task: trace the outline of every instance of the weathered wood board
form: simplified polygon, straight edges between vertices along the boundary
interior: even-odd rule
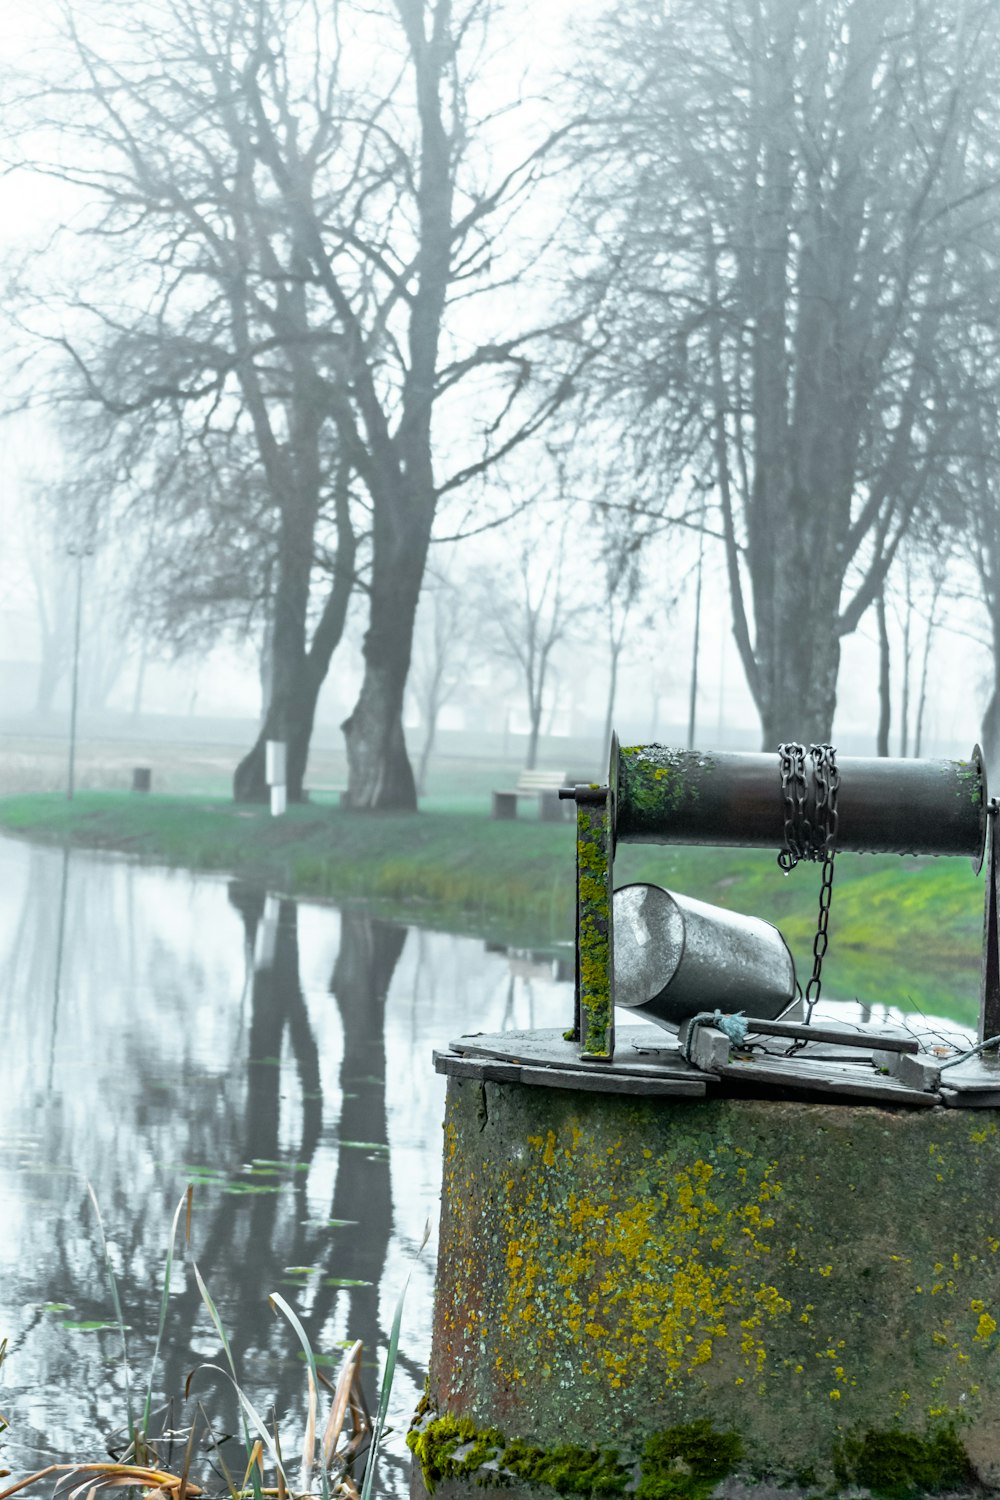
[[[668,1045],[653,1058],[645,1058],[633,1044],[637,1038],[648,1032],[650,1027],[618,1027],[615,1057],[611,1060],[602,1060],[598,1063],[581,1062],[579,1042],[567,1039],[564,1032],[557,1028],[489,1034],[476,1033],[457,1038],[449,1044],[452,1051],[471,1056],[498,1058],[526,1065],[536,1064],[549,1068],[591,1071],[599,1069],[613,1076],[628,1075],[653,1079],[703,1077],[702,1073],[685,1059],[677,1042]]]
[[[954,1107],[996,1107],[1000,1100],[1000,1059],[976,1057],[942,1071],[939,1058],[912,1050],[920,1043],[900,1028],[895,1034],[874,1028],[868,1033],[827,1025],[815,1028],[795,1027],[776,1036],[752,1035],[753,1050],[742,1054],[719,1029],[704,1024],[694,1029],[689,1062],[678,1043],[639,1025],[619,1029],[616,1055],[611,1061],[581,1062],[578,1043],[557,1029],[468,1035],[455,1039],[448,1050],[434,1054],[437,1071],[455,1076],[618,1094],[688,1097],[757,1089],[776,1090],[790,1097],[814,1094],[845,1103],[868,1102],[921,1109],[945,1102]],[[890,1050],[884,1044],[890,1039],[899,1045]]]
[[[548,1089],[582,1089],[589,1094],[635,1094],[647,1098],[690,1098],[697,1101],[705,1096],[709,1081],[705,1075],[689,1065],[684,1073],[653,1073],[642,1076],[602,1065],[581,1064],[578,1057],[575,1068],[562,1061],[552,1067],[536,1062],[510,1061],[487,1051],[465,1056],[459,1049],[467,1038],[460,1038],[448,1052],[435,1052],[433,1059],[436,1071],[458,1079],[475,1079],[489,1083],[522,1083]],[[561,1031],[554,1035],[562,1042]]]

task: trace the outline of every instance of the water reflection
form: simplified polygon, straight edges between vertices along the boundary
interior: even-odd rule
[[[134,1405],[148,1377],[157,1321],[169,1218],[188,1181],[195,1182],[193,1253],[219,1305],[245,1385],[260,1408],[275,1406],[293,1452],[305,1407],[304,1370],[291,1329],[267,1309],[267,1293],[279,1289],[300,1312],[316,1350],[335,1363],[345,1341],[364,1339],[369,1400],[398,1295],[428,1218],[437,1225],[443,1083],[431,1070],[430,1049],[465,1031],[567,1025],[573,1008],[567,974],[544,955],[489,950],[475,940],[404,927],[366,914],[280,899],[232,882],[0,840],[0,1025],[3,1091],[0,1095],[0,1331],[11,1351],[0,1375],[0,1409],[13,1425],[0,1439],[0,1464],[20,1474],[61,1458],[100,1458],[106,1436],[126,1420],[124,1377],[97,1232],[86,1183],[92,1183],[106,1223],[127,1319]],[[406,1494],[405,1428],[423,1387],[434,1267],[432,1246],[413,1271],[390,1419],[395,1428],[381,1494]],[[164,1352],[154,1389],[179,1403],[187,1375],[199,1361],[220,1359],[220,1348],[189,1271],[175,1267]],[[224,1388],[207,1371],[196,1378],[195,1392],[230,1430],[236,1420]]]
[[[364,914],[275,899],[244,885],[0,841],[0,1024],[4,1041],[4,1090],[0,1112],[0,1335],[10,1338],[0,1402],[13,1427],[0,1441],[0,1460],[17,1474],[57,1459],[101,1457],[106,1435],[127,1419],[123,1364],[111,1314],[99,1237],[85,1183],[92,1183],[106,1223],[127,1320],[134,1407],[149,1375],[170,1214],[189,1179],[196,1183],[193,1253],[216,1299],[247,1389],[262,1407],[273,1405],[291,1433],[304,1414],[304,1369],[292,1331],[267,1309],[266,1294],[278,1288],[300,1312],[315,1347],[334,1363],[345,1341],[364,1339],[370,1398],[398,1292],[428,1217],[436,1224],[442,1085],[430,1069],[430,1046],[467,1029],[564,1024],[569,1006],[567,987],[538,965],[530,973],[472,940],[411,929]],[[429,1327],[433,1255],[416,1266],[408,1303],[384,1493],[407,1492],[403,1430],[420,1393]],[[218,1360],[221,1350],[189,1272],[174,1272],[167,1338],[155,1389],[179,1399],[188,1372],[201,1360]],[[224,1391],[207,1371],[196,1378],[195,1391],[229,1428],[236,1422]]]

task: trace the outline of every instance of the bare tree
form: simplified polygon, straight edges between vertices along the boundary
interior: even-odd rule
[[[102,405],[120,424],[150,410],[180,425],[175,456],[200,441],[202,455],[232,472],[250,450],[255,471],[246,535],[267,536],[272,689],[259,740],[234,777],[236,796],[263,796],[263,740],[289,740],[289,795],[299,794],[316,702],[356,579],[355,491],[370,525],[369,623],[362,694],[346,726],[350,805],[413,807],[416,793],[400,722],[414,619],[434,519],[441,498],[473,484],[541,425],[566,394],[566,380],[536,380],[538,330],[528,321],[513,333],[502,293],[539,247],[495,243],[540,172],[549,142],[537,134],[489,180],[497,111],[477,112],[478,73],[497,0],[335,0],[330,7],[287,0],[186,0],[168,13],[103,3],[65,9],[63,26],[76,73],[68,85],[42,87],[33,115],[63,135],[59,159],[34,163],[77,185],[98,208],[83,230],[101,245],[109,283],[72,298],[72,339],[46,308],[41,321],[78,373],[77,398]],[[447,459],[438,460],[431,429],[453,416]],[[138,462],[129,477],[152,496],[151,467]],[[468,300],[481,293],[484,302],[475,336]],[[136,286],[124,303],[119,291],[126,269]],[[92,321],[92,340],[78,330],[83,313]],[[329,568],[317,586],[317,557]]]
[[[422,721],[423,737],[417,762],[416,783],[419,796],[425,795],[428,768],[434,748],[441,711],[467,679],[481,650],[467,585],[430,567],[425,575],[425,584],[414,636],[414,652],[410,680],[410,689]]]
[[[235,773],[236,797],[265,797],[264,742],[269,737],[288,741],[289,796],[300,796],[317,697],[339,638],[355,576],[356,541],[351,513],[350,462],[339,450],[329,409],[336,362],[325,318],[316,318],[306,259],[255,156],[256,118],[242,80],[266,19],[283,45],[303,13],[281,0],[261,15],[224,0],[193,0],[169,12],[110,3],[89,10],[76,5],[63,11],[66,78],[43,86],[31,103],[32,120],[60,133],[60,149],[48,160],[36,150],[32,165],[76,186],[89,205],[76,231],[91,243],[85,288],[74,288],[58,306],[36,297],[32,330],[63,355],[68,372],[56,393],[64,413],[75,408],[77,433],[94,475],[103,475],[122,533],[143,538],[138,586],[151,614],[178,645],[257,610],[267,615],[272,687],[257,743]],[[323,83],[307,71],[304,81],[283,74],[276,106],[318,172],[336,146]],[[315,570],[319,552],[327,562],[325,575]]]
[[[415,807],[417,793],[401,727],[403,698],[411,657],[413,627],[434,519],[441,498],[477,480],[541,426],[567,394],[566,378],[536,388],[534,376],[539,329],[525,324],[511,332],[507,303],[494,299],[499,284],[508,288],[524,271],[496,241],[517,201],[536,181],[552,139],[543,139],[490,181],[484,181],[496,116],[514,102],[505,99],[482,115],[475,104],[481,62],[497,0],[387,0],[371,12],[374,42],[396,61],[388,89],[383,75],[358,91],[352,115],[336,122],[350,141],[348,188],[331,207],[317,200],[309,160],[273,103],[285,67],[280,42],[266,23],[245,70],[244,84],[254,112],[257,149],[325,298],[340,361],[332,409],[340,443],[366,486],[372,514],[370,621],[364,644],[364,677],[358,701],[344,726],[349,770],[347,803],[360,808]],[[459,410],[475,440],[449,464],[438,463],[431,428]],[[453,311],[460,302],[465,329],[470,297],[481,296],[489,333],[461,334]],[[334,2],[335,24],[345,23],[351,6]]]
[[[643,534],[630,525],[622,526],[620,514],[609,510],[604,516],[605,530],[602,547],[603,608],[608,664],[608,689],[602,738],[602,755],[609,750],[613,728],[620,664],[643,587],[642,552]]]
[[[891,659],[884,586],[876,602],[876,609],[879,643],[879,715],[876,740],[876,754],[880,757],[889,757],[889,739],[891,723]]]
[[[582,610],[570,573],[567,532],[569,524],[564,520],[544,541],[539,537],[522,544],[515,560],[505,571],[497,570],[480,592],[485,624],[498,657],[512,664],[520,679],[528,715],[529,731],[525,762],[526,769],[535,769],[543,716],[553,688],[554,657],[558,647],[566,641]]]
[[[965,344],[973,324],[967,300],[998,200],[995,154],[999,11],[984,0],[687,0],[637,0],[607,12],[597,40],[601,66],[584,79],[592,116],[585,225],[589,243],[601,245],[589,276],[609,337],[598,360],[600,401],[614,400],[637,451],[651,496],[709,482],[722,509],[735,639],[769,748],[786,737],[828,739],[835,706],[841,642],[876,599],[903,536],[940,481],[959,402],[937,377],[941,362]]]

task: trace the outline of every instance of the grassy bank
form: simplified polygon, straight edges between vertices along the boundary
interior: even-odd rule
[[[342,901],[366,900],[395,915],[534,947],[573,937],[573,825],[494,822],[479,814],[437,811],[412,816],[351,814],[332,807],[294,807],[283,820],[223,800],[86,792],[70,803],[57,794],[0,797],[0,828],[35,839],[115,850],[149,861],[199,870],[225,871],[292,894]],[[977,1010],[982,888],[965,860],[920,860],[842,855],[838,861],[825,989],[834,995],[921,1009],[972,1023]],[[622,846],[616,861],[616,883],[650,879],[720,905],[764,916],[780,926],[794,951],[803,982],[810,971],[819,869],[802,866],[785,879],[770,852]]]

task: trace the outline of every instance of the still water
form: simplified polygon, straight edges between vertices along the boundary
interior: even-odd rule
[[[298,1311],[327,1370],[334,1375],[345,1345],[362,1338],[371,1401],[400,1289],[411,1272],[379,1495],[405,1496],[409,1469],[403,1436],[422,1389],[430,1329],[444,1088],[431,1065],[431,1049],[466,1031],[566,1025],[571,1017],[571,985],[546,962],[489,950],[478,940],[411,928],[364,913],[271,897],[237,882],[145,867],[116,858],[43,849],[0,838],[0,1335],[9,1345],[0,1373],[0,1411],[11,1425],[0,1437],[0,1465],[19,1476],[58,1460],[101,1460],[127,1421],[125,1371],[89,1183],[103,1216],[127,1326],[133,1410],[141,1403],[151,1368],[171,1216],[189,1181],[196,1185],[191,1253],[218,1304],[243,1385],[260,1410],[277,1413],[286,1453],[296,1451],[305,1411],[305,1368],[292,1330],[268,1308],[267,1294],[279,1290]],[[201,1368],[185,1406],[184,1380],[200,1363],[220,1363],[222,1352],[188,1264],[180,1256],[174,1269],[165,1338],[154,1382],[156,1400],[173,1399],[172,1427],[191,1421],[195,1399],[230,1433],[237,1421],[222,1377]],[[871,1018],[856,1005],[823,1008],[846,1019]],[[415,1260],[428,1219],[432,1241]]]
[[[126,1423],[125,1367],[113,1315],[91,1185],[103,1218],[127,1324],[133,1407],[140,1405],[151,1366],[171,1216],[189,1181],[195,1184],[191,1251],[221,1312],[242,1382],[260,1409],[276,1408],[287,1448],[294,1452],[305,1411],[305,1368],[289,1325],[269,1311],[267,1293],[278,1290],[296,1307],[331,1376],[348,1341],[363,1339],[371,1400],[400,1289],[411,1271],[380,1494],[405,1495],[409,1468],[403,1435],[422,1388],[429,1337],[435,1241],[414,1261],[428,1219],[436,1233],[444,1082],[432,1072],[431,1048],[466,1030],[567,1024],[572,990],[548,965],[487,950],[481,941],[411,928],[365,914],[269,897],[242,884],[0,840],[0,1337],[9,1341],[0,1376],[0,1411],[11,1425],[0,1437],[0,1465],[18,1476],[57,1460],[102,1460],[112,1434]],[[220,1376],[202,1369],[184,1406],[184,1379],[201,1362],[222,1362],[222,1352],[190,1270],[177,1256],[155,1399],[175,1398],[174,1425],[189,1419],[196,1398],[231,1431],[235,1419]]]

